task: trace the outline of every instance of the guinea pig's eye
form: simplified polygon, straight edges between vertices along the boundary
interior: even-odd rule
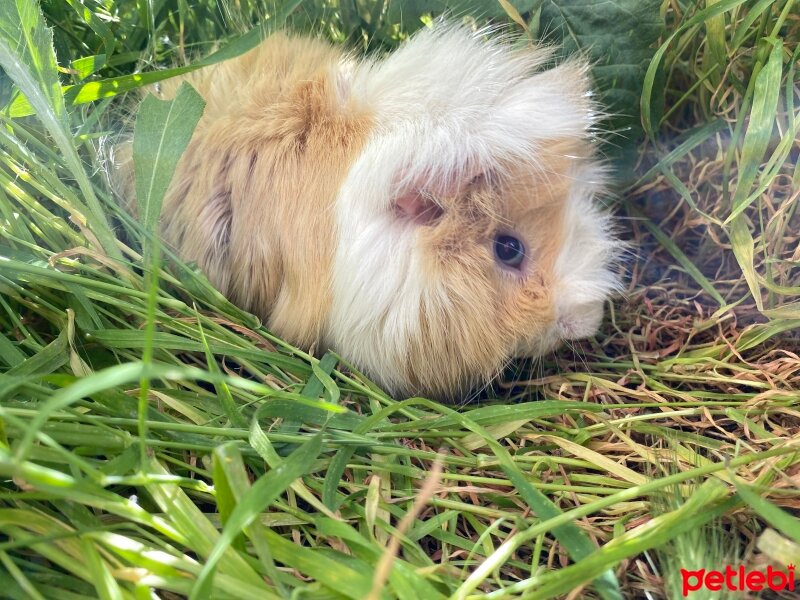
[[[497,259],[503,264],[519,270],[525,256],[525,249],[524,245],[518,238],[505,234],[497,234],[494,240],[494,253]]]

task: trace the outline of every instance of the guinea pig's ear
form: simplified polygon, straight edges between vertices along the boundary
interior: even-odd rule
[[[443,209],[430,192],[420,189],[409,189],[396,198],[392,205],[394,212],[399,218],[404,219],[418,225],[432,225],[436,224],[443,214]]]
[[[471,187],[484,179],[481,169],[475,166],[470,168],[448,169],[439,165],[438,168],[427,168],[417,175],[412,175],[407,172],[400,179],[392,205],[395,215],[418,225],[435,225],[444,214],[446,207]]]

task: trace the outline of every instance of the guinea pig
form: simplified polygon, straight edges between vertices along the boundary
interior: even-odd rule
[[[205,111],[178,166],[162,210],[161,235],[186,261],[194,261],[229,300],[262,318],[270,330],[299,347],[332,348],[396,396],[415,394],[452,399],[491,380],[513,357],[538,356],[566,341],[594,335],[602,319],[604,301],[620,286],[614,267],[619,248],[608,216],[594,201],[603,190],[605,175],[594,144],[597,111],[591,98],[587,64],[576,58],[553,67],[552,52],[540,46],[515,47],[506,39],[445,22],[417,33],[387,57],[359,59],[321,40],[276,34],[242,56],[163,83],[158,94],[168,99],[186,79],[206,101]],[[129,159],[118,168],[132,170]]]

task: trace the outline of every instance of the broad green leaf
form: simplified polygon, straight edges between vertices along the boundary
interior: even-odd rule
[[[164,198],[179,160],[188,145],[206,103],[190,85],[184,82],[173,100],[161,101],[152,96],[147,96],[140,106],[134,130],[133,153],[136,192],[140,219],[148,231],[155,231]]]
[[[203,63],[190,66],[173,68],[121,76],[97,81],[91,81],[78,85],[67,85],[63,87],[64,100],[68,106],[77,106],[137,89],[174,77],[189,73],[201,68]],[[24,97],[18,97],[10,104],[9,113],[11,117],[18,118],[36,114],[38,109]]]
[[[540,27],[547,41],[553,41],[562,45],[564,54],[582,53],[590,59],[601,110],[612,117],[603,122],[603,129],[618,131],[623,140],[634,141],[641,135],[639,104],[644,78],[654,52],[652,48],[665,26],[660,12],[661,0],[611,0],[600,3],[588,2],[584,0],[543,0],[541,4]],[[621,139],[616,136],[610,140],[614,145],[607,150],[617,155]]]
[[[8,0],[0,5],[0,63],[26,95],[31,94],[30,101],[39,110],[48,113],[49,126],[62,127],[65,123],[65,108],[62,101],[55,54],[52,45],[52,34],[45,26],[38,3],[28,0]]]

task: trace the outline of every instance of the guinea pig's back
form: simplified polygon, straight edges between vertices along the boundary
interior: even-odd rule
[[[178,166],[162,207],[161,235],[185,260],[196,262],[212,283],[234,302],[265,319],[272,330],[299,345],[311,345],[321,338],[330,303],[330,278],[336,238],[333,206],[338,188],[367,137],[371,126],[369,115],[341,93],[348,70],[348,59],[340,50],[321,40],[275,34],[244,55],[165,82],[156,91],[161,99],[173,98],[183,80],[191,84],[206,101],[205,111]]]
[[[207,103],[201,125],[229,115],[240,116],[245,107],[255,108],[268,106],[291,92],[299,81],[312,80],[335,69],[342,57],[341,50],[322,40],[292,36],[282,33],[275,33],[251,50],[237,57],[167,80],[147,89],[161,99],[172,99],[183,82],[189,82]]]

